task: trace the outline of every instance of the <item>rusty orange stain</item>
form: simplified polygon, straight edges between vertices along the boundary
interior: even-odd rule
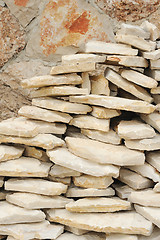
[[[69,32],[73,32],[77,33],[76,32],[81,34],[85,34],[88,31],[89,25],[90,20],[87,17],[88,15],[86,11],[82,13],[83,14],[79,16],[73,23],[69,28]]]
[[[29,0],[14,0],[15,5],[20,6],[21,6],[25,7],[27,4]]]

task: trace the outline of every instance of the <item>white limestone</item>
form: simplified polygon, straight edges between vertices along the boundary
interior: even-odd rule
[[[154,94],[160,94],[160,87],[159,86],[155,88],[153,88],[151,89],[151,93]]]
[[[78,171],[76,171],[72,169],[65,167],[64,167],[56,164],[52,166],[50,170],[49,174],[54,177],[64,178],[72,176],[79,176],[82,174]],[[66,155],[65,157],[65,162],[66,160]]]
[[[62,64],[73,63],[89,62],[105,62],[106,58],[106,56],[104,55],[88,54],[72,54],[70,55],[63,55],[62,58]]]
[[[160,59],[156,59],[158,60],[150,60],[150,68],[153,69],[158,69],[159,71],[160,67]]]
[[[154,227],[153,231],[149,237],[143,236],[139,236],[139,239],[137,240],[159,240],[160,233],[160,229],[156,227]]]
[[[153,152],[148,152],[146,155],[146,161],[160,172],[160,151],[157,151]]]
[[[68,226],[65,226],[65,230],[74,234],[78,236],[82,235],[88,232],[88,230],[85,230],[81,229]]]
[[[142,56],[147,59],[158,60],[160,57],[160,49],[155,50],[150,52],[142,52]]]
[[[4,177],[0,177],[0,187],[2,187],[4,183]]]
[[[92,92],[91,91],[91,84],[90,77],[88,72],[83,72],[82,75],[82,82],[81,87],[85,89],[85,88],[88,89],[88,93]]]
[[[104,119],[108,119],[121,115],[121,112],[118,110],[109,109],[101,107],[93,106],[92,105],[92,110],[91,115],[95,117]]]
[[[158,70],[150,70],[149,72],[150,76],[156,80],[156,81],[160,81],[160,71]]]
[[[0,146],[0,162],[9,160],[14,159],[21,157],[24,151],[24,148],[22,147],[14,146],[10,146],[2,144]]]
[[[145,114],[141,114],[140,116],[142,119],[143,120],[147,123],[153,127],[159,132],[160,132],[160,114],[159,112],[155,112],[147,115]]]
[[[152,24],[154,23],[148,22],[147,20],[143,22],[140,27],[141,27],[146,31],[150,32],[150,39],[153,41],[157,40],[160,36],[160,34],[159,30],[156,25]]]
[[[157,183],[154,187],[153,191],[154,190],[156,192],[160,192],[160,183]]]
[[[138,236],[134,235],[130,235],[126,234],[128,235],[124,234],[111,234],[106,236],[106,240],[138,240]]]
[[[83,236],[78,236],[74,234],[66,232],[64,233],[56,239],[59,240],[103,240],[103,238],[101,238],[100,234],[96,233],[92,233],[81,235]]]
[[[149,39],[150,37],[150,32],[148,30],[144,30],[142,27],[134,25],[123,23],[122,22],[121,27],[117,32],[118,34],[133,35],[139,37],[141,37],[145,39]]]
[[[49,180],[56,182],[62,183],[69,186],[71,183],[71,177],[67,177],[63,178],[55,177],[49,175],[48,177],[48,181]]]
[[[136,191],[127,185],[119,184],[120,183],[116,184],[113,184],[113,186],[115,190],[117,195],[122,199],[128,199],[128,198],[132,192]]]
[[[107,79],[101,74],[101,75],[91,77],[91,93],[94,94],[101,95],[105,95],[109,96],[110,94],[109,83]]]

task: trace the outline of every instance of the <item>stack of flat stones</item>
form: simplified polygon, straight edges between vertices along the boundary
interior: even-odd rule
[[[97,41],[90,41],[79,48],[79,53],[72,55],[64,55],[60,64],[52,67],[50,75],[35,77],[21,81],[22,87],[30,90],[33,105],[21,107],[18,112],[18,117],[5,120],[0,123],[0,231],[1,239],[14,240],[44,239],[75,240],[160,240],[160,234],[160,87],[158,83],[160,79],[160,33],[155,25],[146,21],[140,26],[122,24],[115,37],[116,43],[108,43]]]

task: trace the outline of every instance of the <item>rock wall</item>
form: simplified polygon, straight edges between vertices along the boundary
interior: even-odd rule
[[[121,22],[129,22],[133,24],[140,24],[144,18],[156,24],[160,28],[160,0],[69,0],[4,0],[0,1],[0,68],[0,97],[0,120],[16,115],[17,109],[25,104],[30,104],[29,92],[22,89],[20,85],[20,81],[25,78],[49,73],[50,66],[55,64],[60,60],[61,54],[67,54],[77,52],[79,46],[90,39],[106,41],[107,42],[114,42],[114,32],[119,26]]]

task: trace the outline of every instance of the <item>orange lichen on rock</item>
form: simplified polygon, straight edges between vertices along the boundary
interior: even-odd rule
[[[14,0],[15,5],[20,6],[21,6],[25,7],[27,4],[29,0]]]

